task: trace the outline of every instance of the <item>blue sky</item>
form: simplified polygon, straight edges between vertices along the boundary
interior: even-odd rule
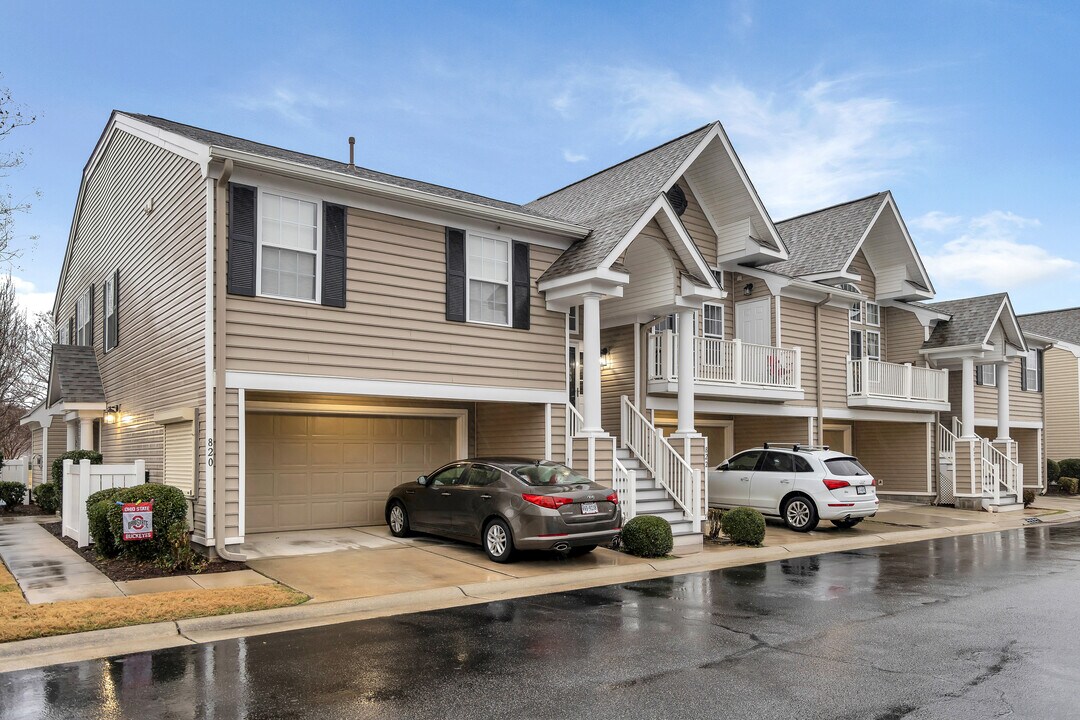
[[[176,12],[166,3],[12,3],[5,10],[0,80],[39,121],[12,136],[0,150],[27,149],[27,163],[6,179],[17,199],[43,194],[15,227],[24,255],[13,270],[29,308],[47,308],[59,271],[82,168],[113,107],[152,114],[320,155],[345,159],[349,134],[358,137],[358,164],[514,201],[526,201],[715,119],[722,120],[774,220],[891,188],[932,273],[941,299],[1008,289],[1021,312],[1080,305],[1080,250],[1073,241],[1079,186],[1080,136],[1077,132],[1080,11],[1070,3],[982,2],[734,2],[264,3],[186,3]]]

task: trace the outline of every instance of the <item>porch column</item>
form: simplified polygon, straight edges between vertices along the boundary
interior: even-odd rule
[[[996,366],[996,376],[998,396],[997,419],[998,426],[996,442],[1010,441],[1010,412],[1009,408],[1010,402],[1009,372],[1010,362],[998,362]]]
[[[94,450],[93,431],[93,419],[89,417],[80,417],[78,421],[79,425],[79,449],[86,450]]]
[[[975,427],[975,407],[974,390],[975,384],[974,359],[966,356],[962,361],[962,403],[961,416],[963,437],[970,439],[976,438]]]
[[[676,435],[695,435],[694,414],[694,383],[696,375],[695,348],[696,329],[694,311],[690,309],[681,309],[678,314],[678,385],[677,406],[678,414]]]
[[[66,450],[71,451],[79,449],[78,444],[78,428],[77,421],[71,420],[65,421],[66,431]]]
[[[600,339],[599,294],[590,293],[583,296],[582,334],[583,338],[583,366],[582,370],[583,390],[580,400],[582,407],[583,426],[580,431],[583,434],[603,434],[601,423],[601,375],[600,360],[601,350]]]

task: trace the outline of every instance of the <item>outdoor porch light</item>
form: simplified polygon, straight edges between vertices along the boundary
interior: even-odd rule
[[[748,283],[744,286],[743,291],[744,295],[747,296],[751,295],[754,287],[753,283]]]
[[[610,360],[609,349],[605,347],[606,348],[602,348],[600,356],[600,366],[603,370],[610,366]]]
[[[120,404],[107,406],[104,416],[104,422],[107,424],[115,424],[119,418]]]

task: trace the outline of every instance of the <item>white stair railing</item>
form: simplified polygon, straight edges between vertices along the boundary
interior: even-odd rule
[[[956,448],[958,437],[946,427],[939,423],[937,436],[938,442],[937,446],[939,462],[944,461],[949,462],[949,468],[944,470],[939,467],[938,479],[939,483],[947,482],[952,491],[946,495],[954,499],[957,492],[956,483]],[[939,498],[943,494],[939,491]]]
[[[1016,495],[1019,500],[1020,494],[1017,489],[1017,479],[1020,475],[1018,464],[1003,453],[984,437],[981,441],[983,464],[983,493],[990,492],[996,501],[1000,501],[1002,486],[1006,489],[1007,493]]]
[[[786,348],[746,343],[738,339],[730,340],[707,337],[695,337],[695,378],[698,382],[728,385],[791,389],[801,389],[801,347]],[[674,383],[678,378],[678,363],[677,334],[670,331],[649,334],[647,352],[650,379]]]
[[[624,524],[636,516],[636,473],[627,469],[617,457],[613,459],[613,479],[612,486],[618,496],[620,508],[622,515],[622,523]]]
[[[848,356],[848,395],[859,397],[876,397],[900,400],[939,402],[948,402],[948,371],[874,360],[867,357],[853,360]]]
[[[622,396],[621,413],[622,442],[653,475],[654,479],[661,485],[692,523],[696,532],[700,530],[700,494],[697,480],[699,476],[688,462],[669,444],[660,431],[640,413],[627,396]]]

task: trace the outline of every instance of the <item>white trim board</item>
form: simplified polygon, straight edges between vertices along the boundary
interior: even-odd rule
[[[290,392],[299,392],[417,398],[432,400],[451,400],[528,403],[543,404],[561,404],[568,401],[565,389],[538,389],[379,380],[330,376],[317,376],[239,371],[225,371],[225,387],[232,389]]]

